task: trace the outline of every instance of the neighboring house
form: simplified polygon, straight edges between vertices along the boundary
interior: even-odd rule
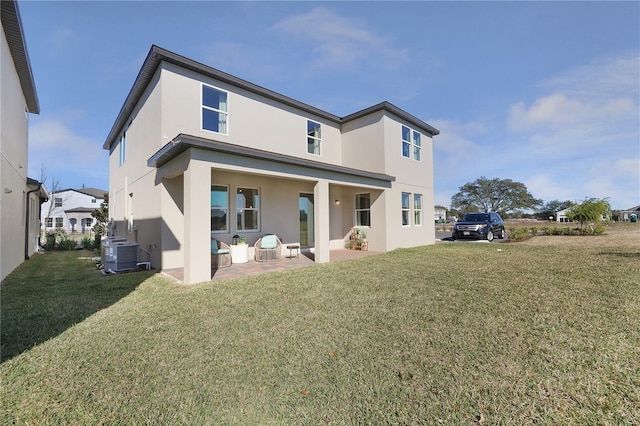
[[[28,178],[28,127],[30,114],[39,114],[40,109],[22,25],[17,3],[12,0],[2,0],[0,4],[0,21],[2,26],[0,48],[0,134],[0,188],[2,198],[0,202],[0,281],[36,251],[39,232],[39,205],[42,200],[47,198],[47,192],[38,181]]]
[[[447,219],[447,208],[443,206],[437,205],[434,208],[434,219],[435,223],[445,223]]]
[[[572,208],[567,208],[556,212],[555,217],[555,221],[558,222],[571,222],[567,216],[567,214],[571,209]],[[604,221],[609,220],[609,216],[607,215],[603,215],[600,219]]]
[[[629,221],[633,219],[637,221],[640,216],[640,205],[621,211],[619,216],[619,220],[625,222]]]
[[[81,189],[64,189],[50,194],[49,201],[43,203],[41,212],[42,224],[42,228],[45,233],[51,230],[59,230],[69,233],[90,233],[91,229],[96,221],[92,216],[92,212],[99,208],[104,199],[104,195],[107,191],[94,188],[85,188]]]
[[[570,222],[570,221],[567,217],[567,213],[568,213],[570,209],[568,208],[556,212],[555,217],[555,221],[558,222]]]
[[[433,211],[433,156],[432,137],[440,131],[386,101],[344,117],[337,116],[153,45],[103,146],[110,154],[109,214],[111,218],[110,233],[139,243],[141,248],[151,251],[152,266],[164,270],[183,267],[185,284],[211,280],[210,246],[213,238],[230,244],[234,235],[245,237],[252,253],[253,244],[265,233],[275,233],[285,243],[296,242],[313,251],[315,262],[328,262],[331,249],[343,248],[353,226],[366,228],[370,250],[382,251],[435,243],[435,228],[427,213]]]

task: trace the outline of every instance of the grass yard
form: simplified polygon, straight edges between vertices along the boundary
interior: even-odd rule
[[[537,237],[517,244],[441,244],[229,281],[183,286],[151,271],[103,277],[86,258],[89,252],[56,252],[35,256],[12,273],[1,286],[2,363],[0,367],[0,424],[499,424],[640,424],[640,233],[637,227],[620,234],[595,237]]]

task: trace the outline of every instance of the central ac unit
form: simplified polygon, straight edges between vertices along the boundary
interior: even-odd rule
[[[138,269],[137,268],[138,260],[138,243],[117,242],[105,246],[105,262],[103,263],[104,267],[107,271],[112,270],[110,271],[118,272]]]

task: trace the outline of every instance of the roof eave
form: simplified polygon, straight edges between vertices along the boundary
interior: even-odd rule
[[[440,131],[434,127],[389,102],[385,101],[351,114],[342,118],[342,122],[345,123],[374,113],[380,111],[386,111],[395,115],[410,124],[416,127],[432,136],[439,135]]]
[[[40,107],[31,66],[29,58],[24,34],[18,6],[16,0],[6,1],[1,1],[0,12],[2,24],[12,58],[18,75],[22,90],[27,106],[28,113],[40,114]]]
[[[196,148],[221,152],[247,157],[322,170],[344,174],[386,182],[395,182],[394,176],[325,163],[315,161],[257,149],[246,147],[184,134],[180,134],[150,157],[147,161],[147,166],[156,168],[160,167],[190,148]]]

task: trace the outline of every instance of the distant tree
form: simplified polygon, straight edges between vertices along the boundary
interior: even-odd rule
[[[468,183],[459,188],[459,192],[452,197],[451,205],[452,209],[456,209],[463,213],[478,211],[487,211],[498,212],[502,214],[507,214],[521,209],[525,210],[529,209],[533,210],[541,204],[542,200],[536,199],[530,194],[524,184],[508,179],[488,179],[485,177],[480,177],[476,181]]]
[[[588,198],[583,201],[584,202],[572,206],[567,213],[567,218],[572,221],[576,221],[580,222],[580,230],[583,231],[585,223],[597,222],[601,221],[603,217],[611,213],[611,207],[609,203],[606,199]]]
[[[569,200],[561,201],[557,200],[553,200],[544,204],[536,213],[535,217],[540,220],[548,220],[552,215],[555,219],[555,214],[559,211],[569,208],[575,204]]]
[[[104,193],[104,198],[101,203],[99,208],[94,210],[91,214],[96,220],[96,224],[92,227],[96,235],[96,239],[106,234],[109,220],[109,210],[108,206],[109,202],[109,198],[108,193]]]

